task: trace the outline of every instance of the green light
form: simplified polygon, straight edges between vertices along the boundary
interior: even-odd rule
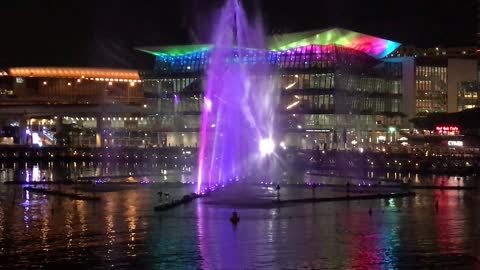
[[[137,48],[137,50],[152,54],[156,56],[182,56],[184,55],[202,51],[206,51],[210,50],[213,46],[208,44],[196,44],[194,45],[186,45],[172,46],[150,47]]]
[[[397,48],[400,44],[396,42],[356,32],[340,28],[328,28],[330,29],[319,30],[274,36],[270,38],[268,43],[270,50],[284,51],[290,49],[296,48],[300,46],[315,45],[338,45],[362,51],[376,58],[381,58],[387,55]]]
[[[388,129],[390,133],[392,133],[396,132],[396,128],[394,127],[389,127],[389,129]]]
[[[340,28],[329,28],[327,29],[310,31],[287,34],[279,35],[275,35],[268,38],[268,49],[272,51],[282,51],[310,45],[338,45],[358,50],[377,58],[384,57],[396,49],[400,44],[396,42],[356,32]],[[213,46],[209,44],[197,44],[195,45],[165,46],[157,47],[148,47],[138,48],[136,49],[157,56],[173,57],[186,55],[198,52],[211,50]]]

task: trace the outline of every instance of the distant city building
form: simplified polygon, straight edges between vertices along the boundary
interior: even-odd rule
[[[31,67],[27,68],[12,68],[2,73],[3,75],[0,79],[0,104],[6,105],[15,104],[72,104],[137,103],[143,99],[143,92],[140,86],[140,78],[137,71],[129,70],[98,69],[90,68],[40,68]]]
[[[62,144],[77,146],[83,145],[90,146],[103,146],[112,144],[111,134],[119,124],[109,120],[127,116],[143,116],[144,112],[143,104],[143,87],[137,70],[102,69],[98,68],[22,67],[13,68],[0,72],[0,122],[4,136],[0,136],[0,143],[12,144],[12,143],[45,145]],[[127,126],[122,123],[122,127]]]
[[[411,56],[414,57],[436,57],[459,58],[466,58],[475,57],[477,54],[477,49],[475,46],[453,47],[442,47],[424,48],[420,48],[413,46],[408,46],[402,45],[393,52],[386,56],[389,58],[394,57],[407,57]]]
[[[413,105],[415,109],[408,114],[409,118],[416,116],[424,116],[430,113],[449,112],[455,112],[461,107],[459,97],[460,88],[463,82],[476,81],[478,78],[480,70],[478,66],[478,53],[475,47],[464,47],[442,48],[438,47],[425,49],[408,46],[401,46],[395,51],[388,55],[387,58],[392,59],[401,59],[398,61],[403,61],[410,58],[413,65],[408,66],[404,65],[404,82],[403,95],[410,95],[409,92],[413,91],[414,98],[409,101],[415,100],[414,105],[410,104],[404,106],[412,108]],[[412,77],[415,83],[411,89],[411,83]]]

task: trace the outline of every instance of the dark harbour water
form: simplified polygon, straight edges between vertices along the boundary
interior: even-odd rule
[[[157,191],[169,192],[172,198],[190,192],[194,185],[181,183],[189,180],[188,174],[180,174],[181,168],[171,168],[164,176],[150,176],[151,184],[98,187],[96,194],[103,199],[98,202],[86,202],[22,191],[19,185],[0,185],[0,269],[453,269],[480,269],[480,212],[477,208],[480,202],[480,194],[475,190],[461,191],[417,190],[417,197],[382,200],[302,204],[274,209],[270,204],[248,207],[215,202],[215,197],[204,198],[167,212],[157,213],[152,208],[159,203]],[[281,192],[283,198],[311,196],[311,192],[302,185],[285,185]],[[272,186],[256,186],[247,188],[256,196],[268,200],[276,196]],[[431,176],[416,176],[417,182],[434,183],[441,181],[458,185],[456,177]],[[61,175],[65,167],[39,165],[39,174]],[[16,169],[7,173],[16,175],[15,180],[21,180],[22,175],[33,172],[33,167],[27,163],[27,169],[17,164]],[[332,187],[318,190],[316,196],[327,196],[345,194],[342,189]],[[236,228],[227,220],[234,209],[238,211],[242,219]],[[81,166],[85,176],[98,170],[89,165]],[[113,170],[112,174],[120,174],[133,168],[118,165],[119,171]],[[461,179],[462,184],[476,182],[476,177]],[[79,186],[80,192],[90,194],[91,188]],[[152,169],[138,168],[137,172]],[[367,213],[372,207],[372,217]],[[359,189],[351,192],[366,192]],[[64,190],[73,189],[65,185]],[[436,200],[439,206],[437,211],[435,205]]]

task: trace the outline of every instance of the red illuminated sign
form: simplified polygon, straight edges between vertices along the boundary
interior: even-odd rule
[[[456,126],[437,126],[436,129],[437,132],[443,134],[451,134],[449,133],[458,134],[459,132],[459,128]]]

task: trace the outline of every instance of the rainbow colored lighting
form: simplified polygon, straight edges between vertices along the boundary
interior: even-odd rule
[[[337,45],[357,50],[376,58],[383,58],[392,52],[402,44],[395,42],[364,34],[340,28],[331,28],[321,31],[312,31],[297,33],[274,36],[269,39],[269,49],[273,51],[283,51],[310,45]]]
[[[313,45],[336,45],[357,50],[365,53],[377,59],[382,58],[386,56],[398,48],[401,44],[396,42],[364,34],[340,28],[329,28],[327,29],[279,35],[271,36],[268,41],[268,49],[274,52],[285,51]],[[204,44],[197,45],[166,46],[162,47],[150,47],[138,48],[136,49],[156,56],[167,57],[174,57],[185,56],[201,52],[205,52],[212,49],[214,45]]]
[[[171,46],[149,47],[137,48],[137,50],[141,51],[158,56],[173,57],[182,56],[194,53],[202,52],[211,50],[213,47],[213,45],[205,44],[196,44],[192,45],[187,45]]]

